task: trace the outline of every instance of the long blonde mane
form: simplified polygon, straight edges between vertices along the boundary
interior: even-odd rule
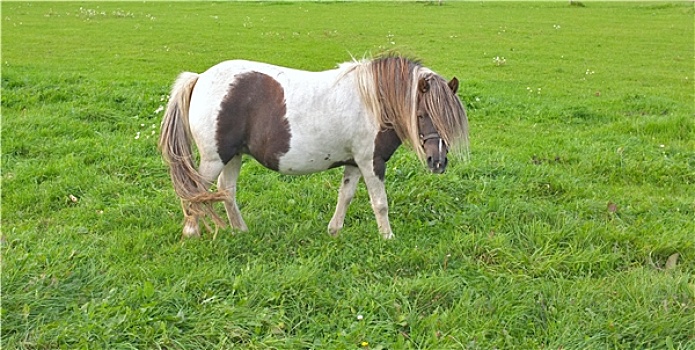
[[[450,152],[468,154],[468,123],[466,114],[461,102],[448,86],[444,79],[416,61],[397,56],[387,56],[371,60],[363,60],[348,66],[349,71],[354,71],[357,77],[358,88],[362,99],[377,124],[381,129],[393,129],[401,140],[412,147],[420,160],[424,162],[425,152],[420,142],[417,119],[418,97],[418,81],[424,78],[429,84],[429,91],[421,95],[434,125],[440,136],[448,145]]]

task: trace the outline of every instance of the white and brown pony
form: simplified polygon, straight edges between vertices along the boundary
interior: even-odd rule
[[[337,69],[319,72],[308,72],[249,61],[236,60],[219,63],[202,74],[186,72],[180,75],[173,86],[161,129],[159,147],[168,165],[176,193],[181,199],[185,219],[183,237],[200,236],[198,219],[207,214],[218,224],[224,224],[212,208],[212,202],[223,201],[231,228],[246,231],[247,227],[235,202],[236,184],[244,154],[250,155],[267,168],[286,174],[306,174],[344,166],[344,173],[334,214],[328,226],[329,232],[336,236],[342,227],[347,208],[354,194],[360,177],[364,178],[380,233],[386,240],[393,237],[388,217],[388,207],[384,183],[385,164],[402,142],[409,145],[433,173],[443,173],[447,165],[447,152],[468,151],[468,123],[464,108],[456,94],[459,82],[455,77],[447,83],[442,77],[415,61],[394,55],[380,58],[342,64]],[[200,163],[197,171],[194,165],[191,140],[196,142]],[[211,193],[210,186],[217,179],[217,191]]]

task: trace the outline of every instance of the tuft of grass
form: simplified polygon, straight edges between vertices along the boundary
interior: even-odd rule
[[[692,61],[693,9],[692,3],[593,3],[578,9],[579,3],[446,3],[438,7],[432,2],[291,3],[69,3],[2,2],[2,97],[2,346],[9,348],[148,348],[343,349],[638,348],[689,349],[695,347],[693,314],[695,310],[695,249],[691,235],[695,230],[695,140]],[[332,239],[325,230],[334,208],[341,175],[339,169],[303,177],[280,176],[245,158],[239,182],[238,201],[251,232],[234,234],[223,229],[215,239],[180,240],[182,216],[166,170],[156,150],[156,138],[170,84],[180,71],[202,71],[223,59],[242,58],[311,70],[323,70],[354,57],[388,51],[411,54],[445,77],[458,76],[471,127],[471,161],[451,163],[444,176],[428,175],[411,152],[401,148],[389,163],[386,178],[395,241],[380,240],[365,187],[360,185],[340,236]]]

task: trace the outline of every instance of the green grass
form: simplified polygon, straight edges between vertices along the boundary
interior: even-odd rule
[[[483,3],[268,3],[2,2],[2,347],[9,349],[95,348],[114,349],[276,348],[281,349],[490,349],[494,348],[633,349],[695,349],[695,141],[693,3],[586,3],[583,8],[563,2]],[[340,170],[301,177],[280,176],[247,159],[242,170],[238,199],[250,232],[233,235],[223,229],[216,239],[180,240],[182,214],[156,146],[162,106],[174,77],[182,70],[201,71],[224,59],[243,58],[311,70],[329,69],[353,56],[393,50],[423,58],[425,64],[446,77],[458,76],[471,125],[471,161],[452,163],[444,176],[429,175],[408,150],[401,149],[389,163],[386,177],[395,241],[381,241],[363,184],[359,189],[340,237],[332,238],[325,232],[337,198]]]

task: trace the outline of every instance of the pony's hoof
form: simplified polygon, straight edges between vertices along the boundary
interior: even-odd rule
[[[195,227],[191,225],[185,225],[183,229],[182,236],[184,238],[198,238],[201,236],[198,227]]]
[[[243,227],[231,227],[231,232],[233,235],[237,233],[243,233],[248,232],[248,228],[245,226]]]
[[[238,219],[234,218],[230,218],[229,222],[232,232],[232,233],[239,232],[248,232],[248,228],[244,221],[239,217]]]
[[[386,233],[382,233],[382,238],[385,240],[390,240],[395,238],[395,236],[392,232],[388,232]]]
[[[182,232],[182,239],[196,239],[201,237],[201,235],[200,234],[196,232],[197,233],[188,233],[184,232],[183,234]]]
[[[337,237],[338,236],[340,232],[340,228],[329,227],[328,230],[329,234],[333,237]]]

